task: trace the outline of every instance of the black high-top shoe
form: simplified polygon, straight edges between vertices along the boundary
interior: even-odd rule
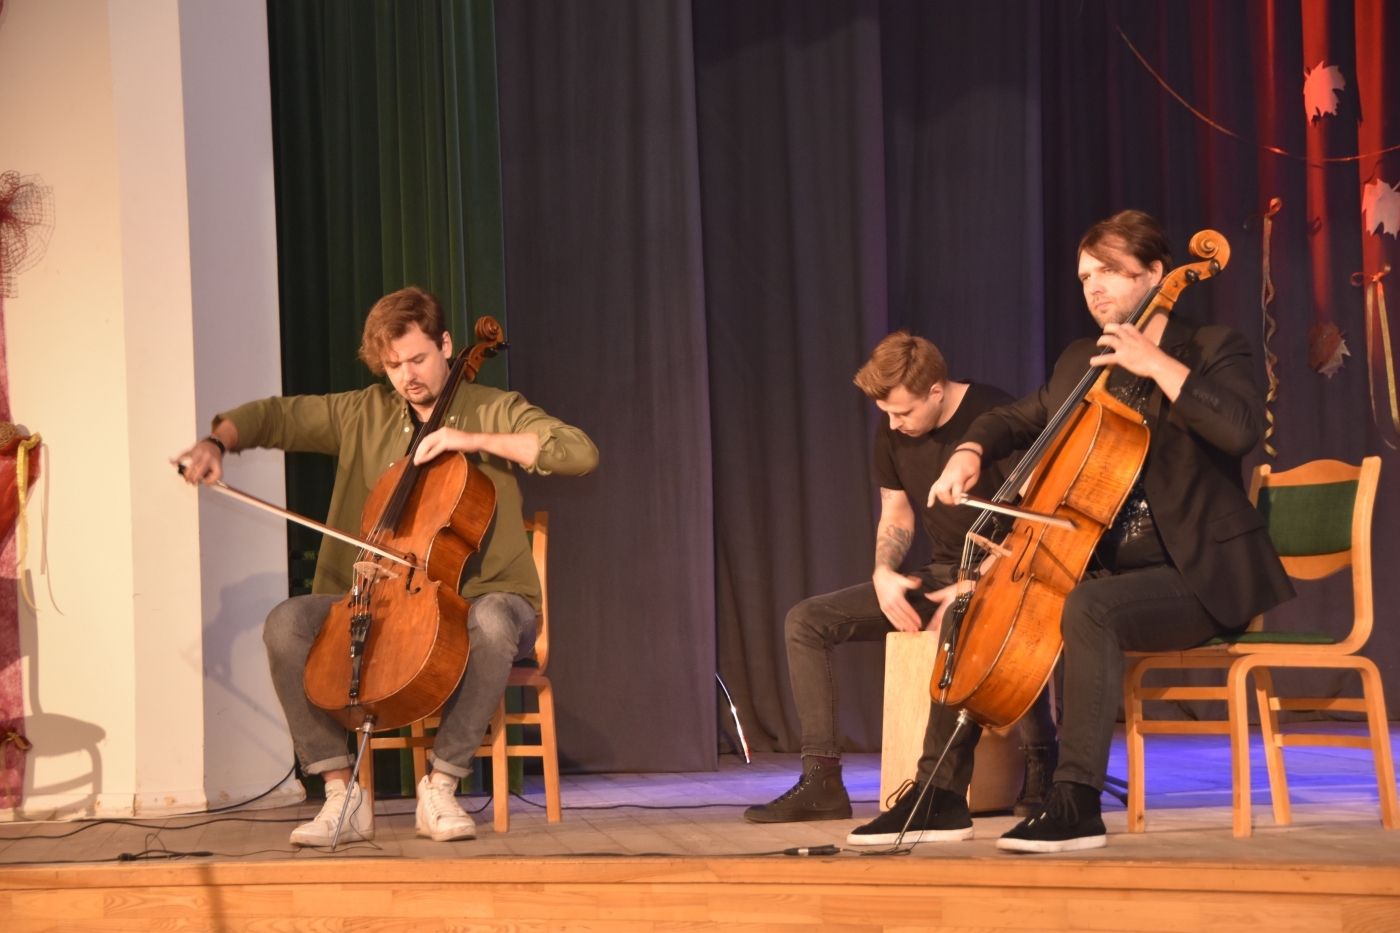
[[[1022,791],[1015,802],[1014,815],[1021,818],[1031,817],[1040,813],[1053,782],[1053,775],[1058,763],[1058,742],[1047,745],[1033,745],[1023,746],[1025,757],[1025,771]]]
[[[768,804],[750,807],[745,810],[744,817],[747,821],[759,823],[773,823],[848,819],[853,815],[850,800],[842,780],[841,765],[826,766],[811,758],[803,758],[804,771],[802,776],[792,788]]]
[[[1071,782],[1055,782],[1047,796],[1044,808],[1040,814],[1024,820],[997,841],[997,849],[1029,853],[1053,853],[1106,847],[1106,829],[1101,818],[1100,791],[1090,786]]]
[[[891,845],[901,843],[961,841],[972,838],[974,831],[965,796],[936,786],[918,803],[922,786],[906,780],[891,808],[869,823],[852,831],[847,838],[848,845]]]

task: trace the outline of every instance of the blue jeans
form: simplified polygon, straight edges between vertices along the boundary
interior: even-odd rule
[[[528,655],[534,644],[535,611],[528,601],[516,594],[490,592],[473,601],[467,618],[470,652],[464,677],[440,710],[441,721],[431,753],[434,769],[459,777],[465,776],[505,689],[513,662]],[[290,598],[274,608],[266,620],[263,634],[274,685],[285,714],[303,772],[313,774],[351,767],[354,758],[347,753],[347,730],[328,713],[308,701],[303,686],[303,671],[312,645],[333,604],[343,596],[311,595]]]

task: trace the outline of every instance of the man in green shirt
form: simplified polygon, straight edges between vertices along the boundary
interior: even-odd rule
[[[515,465],[537,474],[583,475],[596,467],[599,452],[585,433],[550,416],[517,393],[465,383],[457,389],[441,428],[424,438],[414,458],[420,464],[453,450],[467,454],[496,485],[498,510],[480,550],[466,565],[459,593],[472,602],[467,621],[471,652],[464,677],[441,711],[442,721],[431,753],[433,768],[417,787],[416,831],[439,841],[475,838],[475,824],[456,802],[455,789],[469,767],[505,687],[512,663],[530,652],[542,594],[525,533]],[[452,341],[437,299],[414,287],[382,297],[367,316],[360,356],[372,371],[389,380],[358,391],[318,396],[276,397],[247,404],[215,417],[211,435],[180,456],[190,483],[219,481],[224,453],[257,447],[336,455],[337,471],[327,524],[355,534],[369,490],[390,464],[403,457],[418,428],[427,421],[447,381],[453,357]],[[324,777],[327,801],[317,818],[294,829],[290,841],[300,845],[329,845],[347,793],[351,799],[341,838],[344,842],[373,838],[373,814],[351,777],[345,727],[306,699],[301,676],[313,642],[333,603],[352,587],[356,548],[327,537],[322,544],[311,595],[286,600],[271,611],[263,631],[273,678],[303,771]]]

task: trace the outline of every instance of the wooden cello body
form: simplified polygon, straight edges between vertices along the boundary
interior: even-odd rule
[[[411,462],[419,441],[440,426],[458,384],[473,379],[482,361],[504,345],[499,325],[489,317],[477,321],[478,342],[460,355],[430,417],[413,439],[406,454],[377,480],[362,511],[361,539],[408,558],[411,567],[362,550],[356,563],[352,593],[334,604],[313,645],[304,672],[304,688],[309,700],[352,730],[371,720],[377,730],[398,728],[428,716],[445,702],[463,676],[469,653],[466,619],[470,604],[457,593],[467,559],[479,549],[495,515],[495,484],[460,452],[447,452],[418,467]]]
[[[986,527],[986,514],[975,523],[964,551],[961,592],[947,611],[944,641],[936,658],[930,692],[935,701],[966,710],[971,719],[989,728],[1004,728],[1019,719],[1036,699],[1049,677],[1062,648],[1060,622],[1065,599],[1083,575],[1103,533],[1111,526],[1146,462],[1151,437],[1143,416],[1105,390],[1110,367],[1090,369],[992,501],[1011,504],[1020,494],[1018,509],[1071,522],[1072,529],[1018,517],[997,549],[998,559],[980,579],[977,569],[988,552],[977,533]],[[1229,244],[1217,233],[1205,229],[1191,238],[1190,253],[1203,260],[1172,270],[1129,319],[1140,330],[1154,314],[1169,312],[1186,286],[1217,274],[1229,260]]]

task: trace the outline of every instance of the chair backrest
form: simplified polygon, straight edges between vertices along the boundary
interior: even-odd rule
[[[1293,578],[1307,580],[1321,579],[1351,565],[1353,580],[1354,619],[1351,633],[1338,647],[1350,652],[1358,649],[1369,638],[1374,616],[1371,558],[1371,522],[1381,465],[1380,457],[1366,457],[1359,467],[1334,460],[1311,461],[1293,469],[1275,473],[1267,463],[1255,468],[1248,497],[1264,517],[1286,572]],[[1249,626],[1257,630],[1262,624],[1262,616]]]
[[[547,511],[537,511],[532,519],[525,519],[524,524],[525,529],[532,539],[532,555],[536,568],[541,590],[541,611],[537,621],[534,654],[541,673],[547,668],[549,651],[549,604],[547,566],[549,516]]]

